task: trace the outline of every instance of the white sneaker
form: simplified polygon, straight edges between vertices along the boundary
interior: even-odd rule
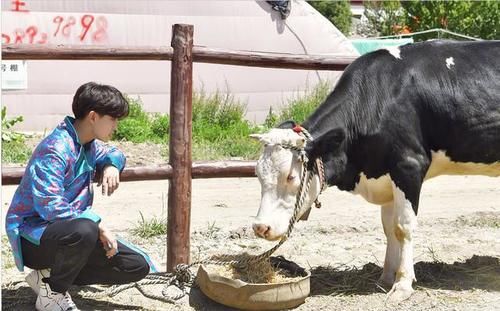
[[[68,292],[64,293],[64,294],[52,291],[50,288],[49,284],[42,282],[39,289],[39,293],[36,302],[36,310],[43,311],[77,311],[79,310],[74,303],[71,298]]]
[[[42,278],[46,278],[50,277],[50,269],[43,269],[41,270],[32,270],[27,276],[26,274],[25,280],[35,293],[38,295],[40,286],[42,282]]]

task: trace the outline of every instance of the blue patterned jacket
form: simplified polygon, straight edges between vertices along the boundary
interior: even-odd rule
[[[93,198],[92,179],[95,171],[100,171],[108,164],[113,165],[122,171],[125,165],[125,158],[122,152],[113,147],[106,146],[102,142],[94,140],[82,146],[79,141],[77,133],[73,126],[74,118],[66,117],[63,122],[59,124],[51,134],[44,139],[36,148],[26,168],[25,173],[14,196],[6,216],[6,230],[13,252],[17,268],[22,272],[24,266],[22,257],[20,236],[39,246],[41,236],[49,223],[62,219],[87,218],[96,222],[100,221],[100,217],[91,210]]]

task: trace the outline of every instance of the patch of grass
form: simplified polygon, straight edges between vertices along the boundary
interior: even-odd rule
[[[151,114],[144,111],[142,102],[140,98],[135,99],[133,98],[127,97],[127,101],[129,102],[129,116],[119,122],[117,129],[113,136],[113,140],[127,140],[135,143],[150,142],[159,143],[165,141],[168,135],[169,125],[169,119],[168,115],[162,114]]]
[[[204,91],[193,95],[193,159],[198,160],[211,160],[238,157],[245,159],[255,159],[258,155],[260,151],[260,145],[256,142],[249,138],[250,134],[258,131],[257,127],[244,118],[246,107],[243,103],[235,99],[233,94],[217,92],[208,96]]]
[[[11,129],[15,124],[23,121],[23,116],[18,116],[14,118],[7,118],[7,113],[5,105],[1,111],[1,127],[2,131],[1,135],[2,149],[1,157],[2,155],[2,163],[26,163],[29,159],[32,152],[25,143],[25,135],[24,135]]]
[[[239,158],[243,160],[254,160],[258,158],[261,152],[261,144],[249,138],[249,134],[262,132],[286,120],[292,119],[300,123],[308,116],[324,101],[332,87],[328,82],[324,82],[302,95],[298,95],[286,104],[281,112],[275,113],[270,109],[268,117],[263,125],[256,125],[245,119],[246,105],[229,92],[222,92],[218,91],[212,94],[208,94],[203,91],[193,93],[193,124],[192,159],[196,161],[203,160],[221,160]],[[129,116],[119,122],[118,127],[113,136],[113,140],[123,140],[138,143],[148,142],[162,145],[161,154],[168,162],[168,149],[170,118],[168,114],[154,114],[144,111],[141,99],[128,97],[129,105]],[[23,143],[18,142],[4,143],[2,150],[3,162],[16,163],[26,163],[30,156],[31,152]]]
[[[215,221],[211,222],[213,223],[208,222],[207,225],[207,229],[205,233],[204,232],[204,236],[210,239],[215,237],[215,235],[222,229],[218,226],[217,226]]]
[[[31,156],[32,151],[25,143],[24,139],[17,139],[19,140],[5,141],[2,142],[2,163],[14,163],[23,164],[27,162]]]
[[[145,219],[142,213],[139,211],[141,219],[137,223],[135,227],[130,230],[132,234],[141,238],[149,238],[157,236],[164,235],[167,233],[167,224],[165,219],[159,218],[155,216],[149,219]]]
[[[8,238],[6,235],[3,235],[1,241],[1,249],[2,265],[2,269],[8,269],[12,268],[16,265],[15,264],[12,252]]]
[[[274,127],[284,121],[291,120],[301,123],[322,103],[323,103],[332,90],[332,86],[330,82],[321,82],[311,90],[307,90],[303,95],[299,95],[292,99],[283,107],[279,113],[274,113],[271,109],[266,119],[265,125],[269,128]]]

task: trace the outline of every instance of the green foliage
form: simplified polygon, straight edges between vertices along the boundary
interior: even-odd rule
[[[364,13],[368,21],[368,33],[375,35],[391,35],[400,33],[402,31],[405,20],[404,15],[404,10],[402,9],[400,1],[364,1],[365,12]]]
[[[231,135],[242,136],[250,133],[251,127],[248,122],[244,119],[245,111],[245,106],[234,98],[233,94],[217,92],[211,95],[206,95],[203,91],[193,95],[193,137],[202,140],[207,140],[212,142],[220,139],[230,137]]]
[[[500,39],[500,2],[492,0],[486,1],[449,1],[443,0],[421,1],[414,0],[408,1],[394,1],[364,1],[365,15],[368,20],[367,28],[364,32],[370,35],[394,35],[403,33],[423,31],[433,29],[445,29],[454,32],[484,39]],[[450,35],[438,33],[428,33],[415,36],[416,41],[440,37],[451,37]]]
[[[203,91],[193,95],[193,138],[194,144],[193,148],[194,158],[206,156],[204,159],[214,159],[214,157],[233,157],[254,158],[258,153],[260,149],[259,144],[250,139],[249,135],[257,130],[244,118],[245,112],[245,105],[237,100],[229,93],[225,93],[217,92],[211,95],[207,95]]]
[[[7,235],[2,235],[1,240],[1,251],[2,265],[2,269],[7,269],[14,268],[15,266],[14,258],[12,252],[12,251]]]
[[[167,234],[167,225],[166,220],[159,218],[155,216],[150,219],[145,219],[141,212],[139,212],[141,219],[137,223],[135,227],[130,230],[132,234],[142,238],[149,238],[161,235]]]
[[[306,91],[304,95],[295,97],[285,105],[281,112],[276,113],[271,110],[263,126],[254,125],[245,119],[245,105],[235,99],[234,95],[218,92],[208,95],[203,92],[193,94],[193,131],[192,154],[193,160],[216,160],[232,158],[255,159],[260,155],[261,145],[256,141],[249,138],[250,134],[260,132],[275,126],[283,121],[292,119],[298,122],[303,122],[325,99],[330,91],[331,87],[330,83],[325,82],[318,85],[310,91]],[[136,143],[146,142],[159,143],[163,144],[161,155],[168,158],[169,116],[164,114],[153,114],[145,112],[139,99],[129,99],[130,109],[129,117],[119,122],[118,128],[114,135],[113,139],[126,140]],[[11,156],[3,154],[4,162],[25,162],[29,157],[31,152],[27,148],[21,149],[22,145],[12,143],[3,149],[20,155]],[[149,221],[142,220],[142,227],[148,228]],[[19,160],[22,155],[26,160]]]
[[[159,114],[150,114],[144,111],[140,98],[134,99],[127,97],[129,104],[129,116],[119,122],[117,129],[113,135],[113,139],[118,140],[126,140],[136,143],[147,142],[145,141],[159,142],[166,141],[168,136],[169,120],[168,116]]]
[[[31,150],[26,146],[25,141],[25,135],[16,132],[11,129],[15,124],[23,121],[22,115],[12,119],[7,119],[6,112],[6,107],[4,106],[1,111],[2,131],[2,163],[26,163],[31,155]]]
[[[317,1],[307,1],[312,6],[318,11],[340,30],[344,34],[349,36],[350,32],[352,22],[351,18],[352,14],[350,9],[350,5],[349,1],[345,0],[331,1],[333,0],[321,0]]]
[[[270,107],[269,110],[268,114],[264,122],[264,126],[267,128],[271,128],[275,126],[278,122],[278,115],[273,112],[272,107]]]
[[[162,141],[167,141],[168,136],[170,131],[170,119],[168,115],[164,114],[155,114],[152,119],[151,128],[152,133],[155,137],[159,137]]]
[[[500,39],[500,2],[496,1],[416,1],[405,1],[401,3],[407,13],[406,24],[410,27],[413,32],[426,30],[436,28],[441,28],[470,36],[486,39]],[[417,38],[420,40],[425,40],[431,38],[435,38],[436,34],[425,34]]]
[[[267,116],[265,124],[268,128],[273,127],[287,120],[293,120],[298,123],[302,123],[321,103],[323,103],[331,91],[332,87],[329,82],[321,82],[311,90],[307,90],[304,95],[296,97],[288,102],[277,116],[270,109],[270,115]]]
[[[9,141],[2,142],[2,163],[14,163],[23,164],[27,162],[31,156],[32,152],[25,144],[24,140],[13,140]]]
[[[23,116],[17,116],[16,118],[12,119],[7,119],[6,112],[6,106],[4,106],[1,111],[2,133],[2,142],[19,141],[23,141],[25,136],[21,135],[23,134],[17,133],[10,129],[15,125],[15,124],[23,121]]]

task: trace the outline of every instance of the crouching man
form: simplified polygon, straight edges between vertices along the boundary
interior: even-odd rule
[[[36,310],[78,310],[67,290],[72,285],[109,284],[122,284],[141,280],[154,268],[146,254],[130,244],[117,240],[101,221],[100,217],[92,211],[93,193],[93,175],[100,176],[98,186],[102,185],[102,195],[110,195],[119,187],[119,176],[125,165],[125,158],[122,152],[101,142],[110,140],[119,120],[128,116],[128,103],[120,91],[113,87],[90,82],[79,87],[74,96],[72,106],[74,117],[67,117],[35,149],[6,215],[6,229],[18,269],[23,272],[24,265],[34,270],[25,277],[29,285],[37,293]]]

